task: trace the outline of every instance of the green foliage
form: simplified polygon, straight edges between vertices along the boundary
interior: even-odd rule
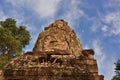
[[[4,69],[4,66],[12,59],[11,56],[10,56],[6,54],[1,54],[0,57],[0,70]]]
[[[118,60],[115,64],[116,68],[115,66],[115,71],[116,75],[114,76],[112,80],[120,80],[120,60]]]
[[[0,69],[3,69],[4,67],[13,57],[21,55],[22,51],[22,50],[25,46],[29,44],[30,38],[31,37],[28,31],[27,31],[25,26],[16,27],[18,26],[16,26],[16,22],[15,20],[11,18],[8,18],[4,21],[0,21]]]
[[[23,26],[17,27],[16,25],[16,21],[13,19],[9,18],[4,21],[0,21],[0,53],[4,54],[8,54],[12,56],[13,58],[13,56],[17,56],[21,54],[22,53],[22,49],[28,44],[29,44],[30,39],[30,35],[28,31],[27,31],[25,26]]]

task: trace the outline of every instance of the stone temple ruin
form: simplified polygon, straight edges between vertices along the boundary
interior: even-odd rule
[[[3,75],[3,80],[103,80],[103,76],[102,75],[98,75],[98,69],[96,61],[94,58],[94,52],[92,49],[86,50],[82,49],[82,46],[74,31],[72,30],[64,20],[56,20],[56,21],[45,28],[43,32],[40,33],[36,43],[34,47],[32,52],[28,52],[21,56],[17,57],[11,61],[11,62],[6,65],[2,75]]]

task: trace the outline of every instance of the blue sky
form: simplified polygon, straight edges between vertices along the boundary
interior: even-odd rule
[[[32,47],[33,48],[39,33],[47,26],[52,22],[53,22],[58,19],[63,19],[68,22],[72,29],[74,29],[76,33],[82,44],[83,49],[90,49],[90,48],[94,49],[95,53],[95,59],[97,59],[97,61],[99,69],[99,74],[103,74],[105,78],[105,80],[109,80],[113,77],[114,73],[114,62],[118,59],[120,59],[120,52],[119,54],[120,46],[120,0],[0,0],[0,21],[4,20],[7,18],[15,18],[13,19],[17,20],[17,25],[25,25],[30,32],[30,33],[32,36],[32,38],[30,44],[23,50],[26,51],[32,51]]]

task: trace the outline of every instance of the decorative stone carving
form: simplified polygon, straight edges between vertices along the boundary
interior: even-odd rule
[[[79,56],[81,55],[82,51],[82,47],[79,40],[76,36],[75,32],[66,24],[68,23],[62,20],[56,20],[55,22],[51,24],[47,27],[46,27],[44,31],[40,33],[37,41],[33,50],[34,51],[42,51],[47,52],[45,51],[50,52],[48,51],[62,50],[72,55]]]
[[[33,47],[33,52],[28,52],[21,56],[17,57],[11,61],[11,62],[6,65],[4,70],[3,71],[3,75],[4,79],[2,80],[103,80],[104,76],[100,75],[98,75],[98,69],[96,60],[94,58],[94,51],[91,49],[87,50],[83,50],[79,40],[76,36],[75,32],[66,24],[68,23],[62,20],[56,20],[55,22],[46,27],[44,31],[40,33],[40,34],[34,48]]]

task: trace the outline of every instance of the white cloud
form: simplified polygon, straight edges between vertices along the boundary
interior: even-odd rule
[[[28,23],[24,25],[28,28],[26,29],[31,32],[32,34],[32,32],[36,32],[37,31],[37,27],[35,27],[35,25],[31,23],[32,24]]]
[[[90,49],[89,45],[85,45],[84,47],[83,45],[83,49]]]
[[[101,21],[100,23],[99,19],[94,18],[90,20],[94,21],[93,22],[93,25],[91,26],[91,30],[94,32],[98,31],[101,25]]]
[[[5,15],[4,9],[3,11],[0,7],[0,20],[3,21],[7,18],[12,18],[16,20],[17,22],[17,26],[22,24],[23,23],[25,18],[24,17],[22,11],[21,13],[17,12],[18,11],[14,9],[8,10],[6,11],[8,11]]]
[[[48,19],[51,23],[51,19],[53,22],[53,19],[56,19],[55,16],[60,8],[61,8],[63,14],[60,16],[58,17],[65,19],[68,23],[69,21],[69,25],[72,26],[75,24],[76,24],[76,20],[80,19],[83,16],[85,16],[85,12],[84,14],[83,10],[80,9],[80,5],[82,5],[82,4],[81,0],[70,0],[66,1],[60,0],[18,0],[20,1],[12,0],[6,0],[6,2],[11,4],[14,8],[15,9],[9,12],[14,16],[16,20],[17,19],[20,20],[18,24],[23,22],[24,23],[28,17],[23,17],[25,16],[23,11],[22,13],[22,10],[22,9],[26,9],[32,11],[34,15],[35,14],[37,16],[39,17],[37,18],[44,20],[42,19],[46,20],[46,24],[48,23]],[[29,27],[27,27],[31,30],[33,28]],[[20,14],[18,13],[21,12]],[[30,24],[25,24],[28,25]],[[68,3],[69,1],[69,5]],[[21,11],[19,11],[20,9]],[[59,13],[58,14],[59,16]],[[32,18],[32,15],[31,16]]]
[[[15,10],[11,10],[8,15],[8,17],[15,19],[17,22],[17,26],[19,26],[24,23],[25,19],[22,12],[19,14],[20,13]]]
[[[60,1],[61,0],[18,0],[20,1],[14,0],[8,0],[6,1],[12,4],[12,5],[18,8],[19,7],[20,8],[24,7],[22,8],[27,8],[28,10],[32,10],[34,14],[35,13],[37,14],[41,17],[39,18],[43,18],[54,17],[54,16],[57,11]]]
[[[120,7],[120,0],[110,0],[105,3],[107,4],[104,4],[104,5],[107,10],[107,14],[105,14],[103,18],[103,22],[108,25],[109,25],[108,29],[110,30],[108,31],[110,34],[111,35],[120,35],[120,9],[119,11]],[[112,11],[111,12],[111,10],[112,10]]]
[[[103,49],[103,48],[99,40],[94,40],[93,43],[93,49],[94,49],[96,54],[95,55],[96,58],[98,59],[99,63],[102,63],[106,57],[104,52]]]
[[[37,6],[33,6],[33,10],[37,12],[40,16],[40,17],[44,18],[45,17],[49,17],[54,16],[57,11],[60,0],[37,0],[35,4],[33,4]]]
[[[119,11],[120,7],[119,3],[120,5],[120,0],[106,0],[104,4],[105,12],[104,14],[100,12],[98,13],[99,15],[99,17],[95,17],[92,19],[93,25],[91,26],[91,30],[94,32],[100,31],[101,30],[105,36],[112,36],[116,35],[116,36],[120,35],[120,9]]]
[[[67,3],[67,6],[65,6],[66,9],[64,14],[63,17],[63,18],[69,22],[72,27],[75,23],[76,25],[76,20],[80,19],[81,17],[85,16],[85,15],[84,11],[80,8],[80,5],[84,4],[80,1],[82,0],[69,0],[69,4],[68,4],[68,0],[64,5],[66,5]]]
[[[91,27],[91,30],[94,32],[96,32],[98,28],[98,25],[97,24],[93,24]]]
[[[119,35],[120,35],[120,12],[109,12],[108,14],[102,15],[101,16],[101,17],[96,20],[96,19],[91,20],[93,21],[93,26],[92,24],[91,29],[94,33],[95,32],[102,30],[103,34],[107,35],[105,36]]]
[[[120,12],[111,12],[113,13],[109,13],[106,15],[105,16],[103,20],[106,25],[109,25],[109,27],[105,27],[109,29],[108,33],[109,31],[110,34],[108,35],[120,35]]]
[[[100,29],[104,32],[108,31],[108,26],[104,25],[102,25],[104,26]]]
[[[114,71],[115,65],[114,64],[115,60],[112,60],[114,59],[110,57],[110,59],[108,56],[108,60],[104,62],[103,62],[102,66],[103,64],[102,71],[103,73],[104,71],[104,80],[111,80],[115,74]]]
[[[5,20],[7,16],[6,16],[4,12],[0,9],[0,21]]]
[[[117,23],[117,25],[119,21],[120,22],[119,16],[120,18],[120,12],[113,12],[108,14],[105,16],[105,22],[108,23]]]
[[[115,60],[114,60],[113,56],[112,56],[107,55],[106,57],[106,54],[100,41],[101,40],[94,40],[92,44],[93,48],[95,52],[95,57],[97,60],[98,65],[99,73],[100,74],[104,75],[104,80],[111,80],[112,76],[113,78],[114,72],[114,66],[115,68],[114,64]]]
[[[120,5],[120,0],[108,0],[108,2],[104,5],[108,8],[114,8],[114,10],[119,11]]]

